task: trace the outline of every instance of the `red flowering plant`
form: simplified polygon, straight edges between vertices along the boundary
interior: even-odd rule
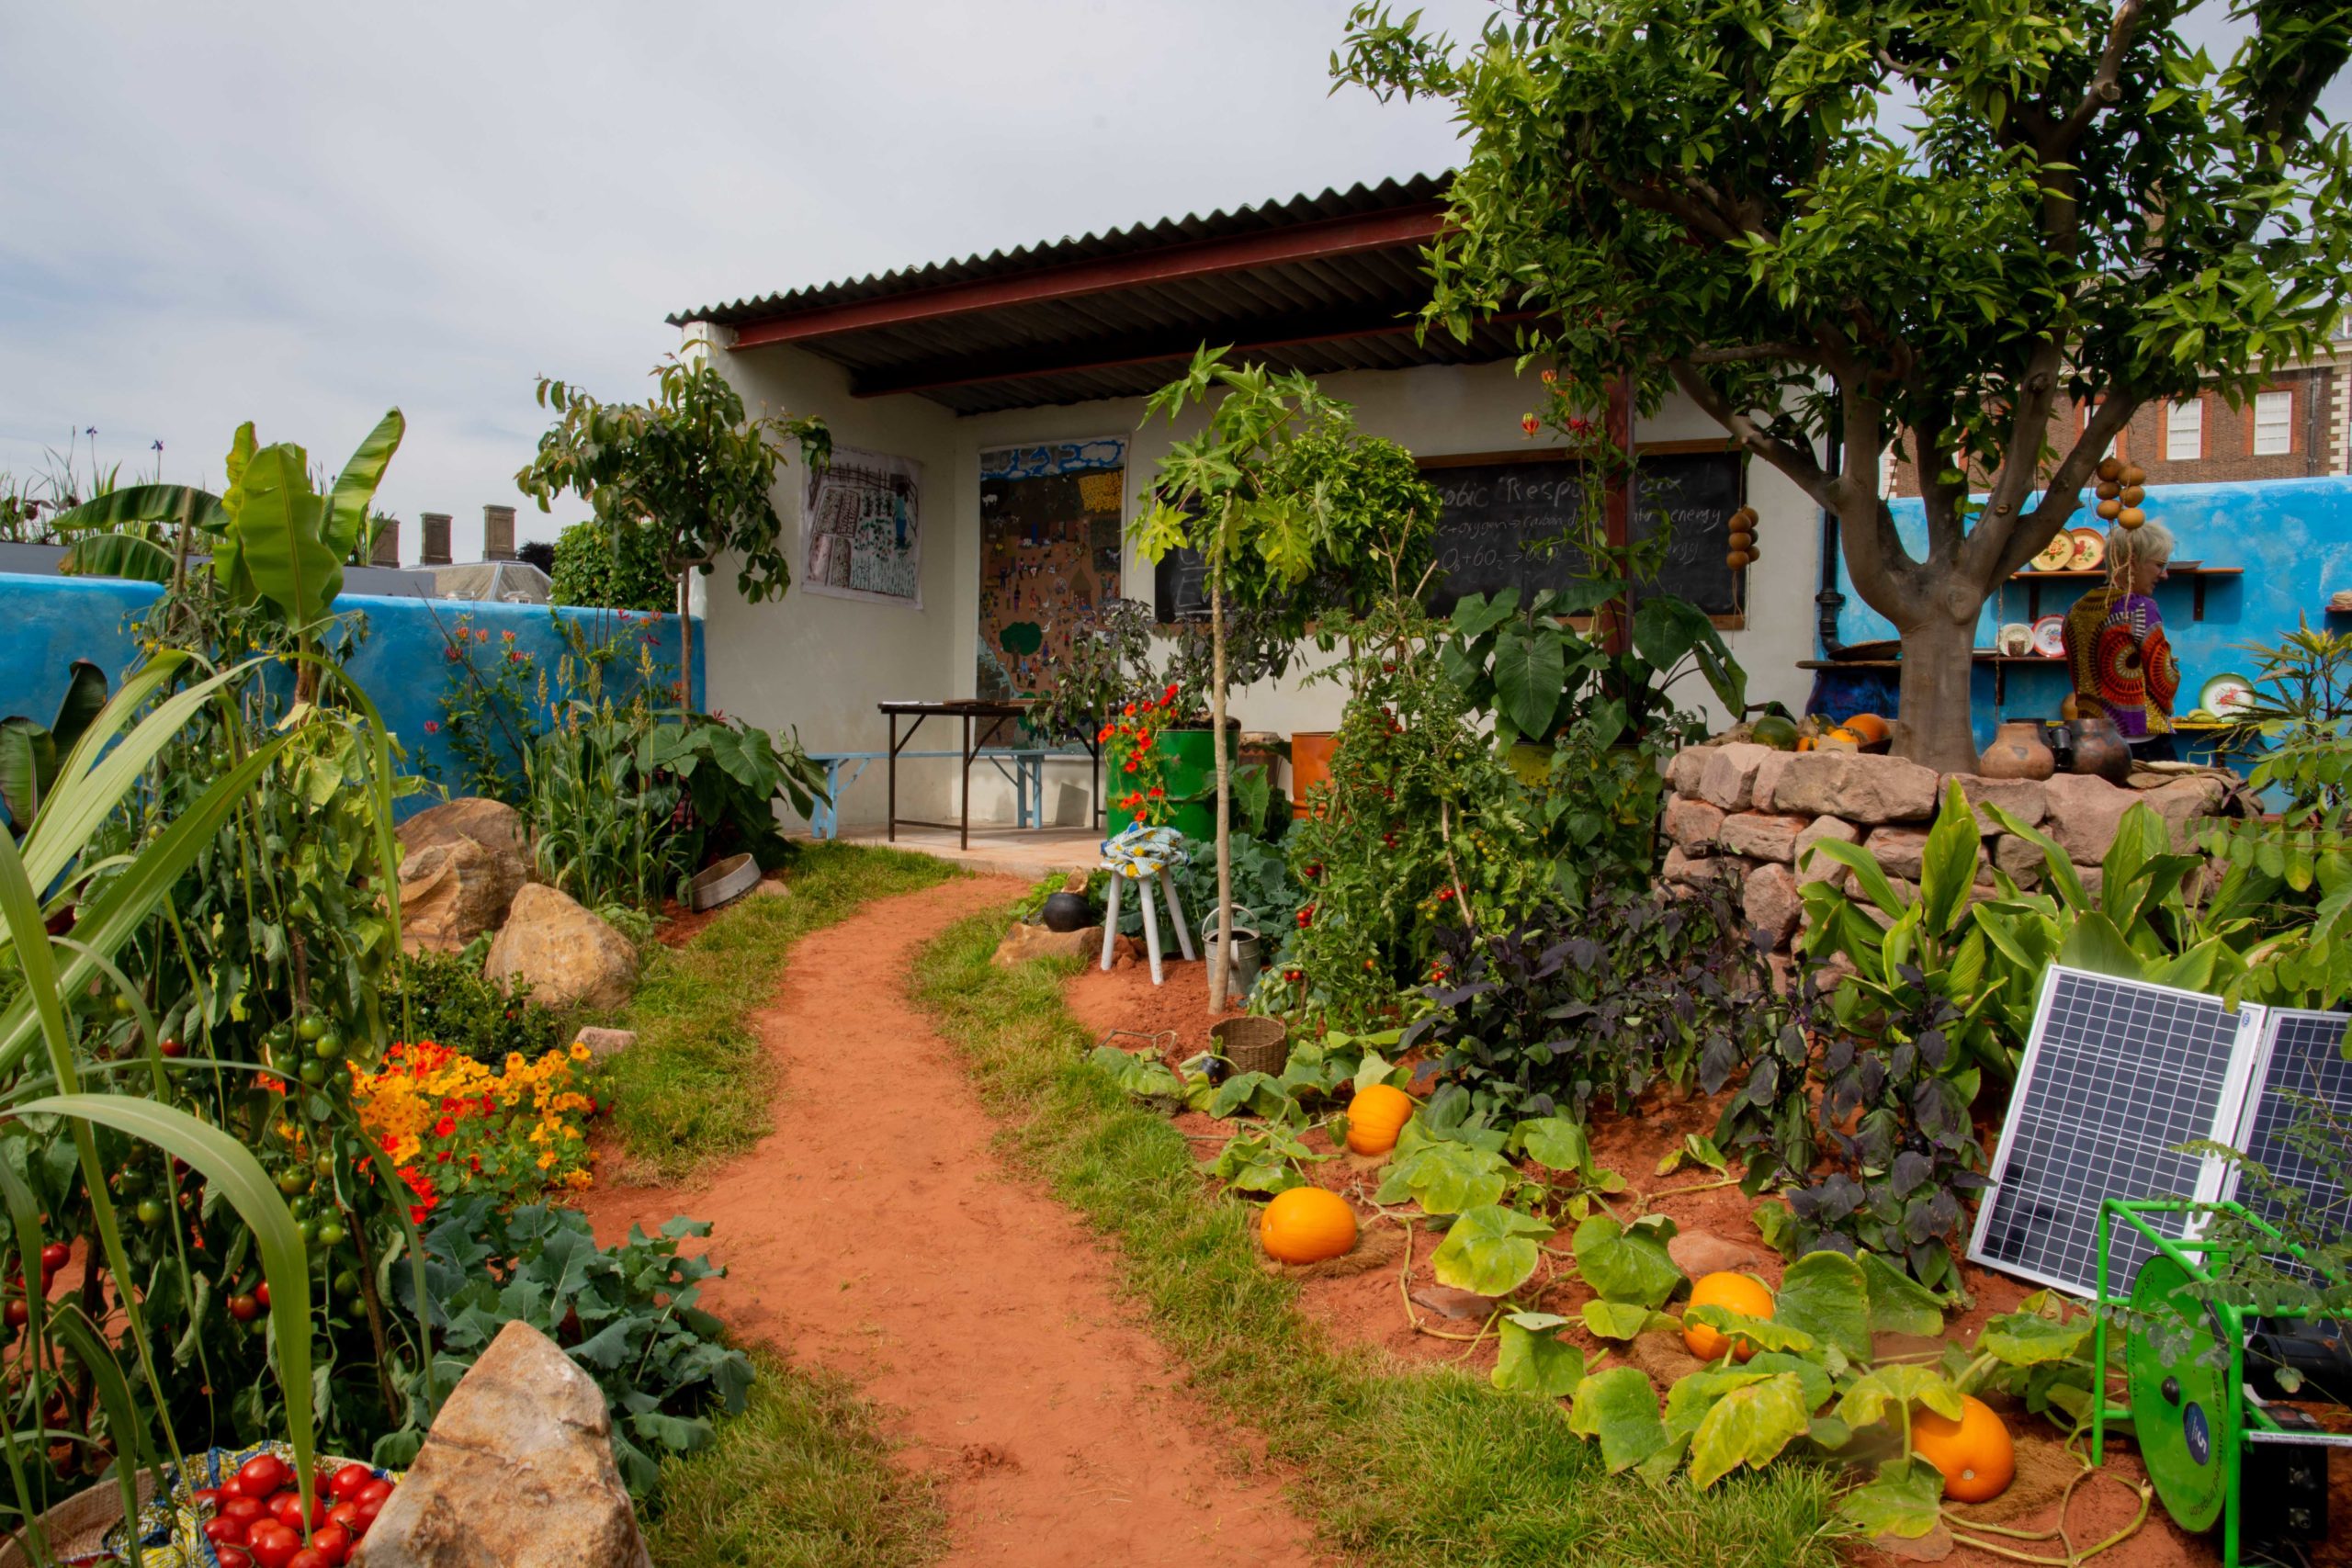
[[[1146,695],[1125,704],[1097,733],[1097,742],[1102,746],[1111,781],[1110,802],[1114,815],[1123,815],[1131,822],[1156,826],[1167,820],[1171,811],[1165,789],[1165,759],[1159,746],[1159,733],[1180,714],[1182,692],[1178,683],[1169,682],[1157,696]]]

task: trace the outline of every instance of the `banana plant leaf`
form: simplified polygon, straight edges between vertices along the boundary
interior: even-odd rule
[[[226,571],[224,585],[238,602],[266,601],[294,626],[309,627],[323,617],[340,592],[344,574],[342,558],[322,537],[327,502],[311,488],[304,449],[288,442],[257,449],[249,458],[228,501],[234,550],[215,555],[215,571]]]
[[[374,496],[390,462],[404,436],[404,415],[396,408],[389,412],[351,457],[331,488],[322,534],[322,542],[338,560],[349,558],[363,542]]]

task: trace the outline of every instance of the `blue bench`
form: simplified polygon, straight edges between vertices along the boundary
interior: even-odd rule
[[[1017,826],[1025,829],[1043,823],[1043,764],[1047,756],[1058,754],[1043,748],[1026,749],[989,749],[974,753],[974,760],[989,761],[1015,786]],[[810,818],[811,835],[820,840],[838,838],[840,806],[844,790],[859,779],[870,762],[890,757],[885,750],[811,754],[811,760],[825,766],[827,780],[827,799],[814,806]],[[965,754],[955,750],[901,750],[899,758],[961,759]]]

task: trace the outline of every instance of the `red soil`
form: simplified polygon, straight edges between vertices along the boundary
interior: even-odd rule
[[[1777,1284],[1782,1265],[1751,1221],[1756,1202],[1701,1168],[1657,1177],[1658,1164],[1691,1133],[1712,1134],[1721,1105],[1704,1099],[1653,1095],[1628,1115],[1596,1117],[1591,1133],[1597,1164],[1623,1175],[1632,1190],[1614,1201],[1621,1214],[1664,1213],[1678,1224],[1678,1258],[1694,1272],[1730,1268]],[[1453,1319],[1408,1299],[1441,1288],[1428,1268],[1433,1239],[1421,1236],[1412,1245],[1408,1263],[1351,1277],[1312,1279],[1300,1286],[1301,1308],[1346,1341],[1379,1348],[1402,1361],[1493,1369],[1495,1340],[1472,1343],[1479,1316]],[[1122,965],[1107,976],[1091,967],[1070,979],[1065,992],[1072,1014],[1097,1037],[1113,1028],[1178,1034],[1171,1061],[1205,1044],[1210,1020],[1197,964],[1170,969],[1168,985],[1154,991],[1146,974]],[[2080,1465],[2056,1443],[2057,1429],[2018,1405],[2001,1411],[2019,1440],[2020,1481],[1984,1517],[2009,1529],[2046,1530],[2058,1523],[2059,1488]],[[2065,1529],[2079,1551],[2131,1522],[2144,1473],[2125,1438],[2111,1444],[2100,1476],[2080,1483],[2066,1508]],[[2219,1536],[2188,1536],[2172,1524],[2159,1500],[2137,1535],[2098,1560],[2124,1568],[2209,1568],[2219,1562]],[[1971,1307],[1947,1319],[1945,1337],[1967,1346],[1990,1317],[2013,1310],[2034,1288],[1974,1265],[1962,1265]],[[1369,1224],[1379,1164],[1337,1151],[1337,1157],[1310,1168],[1310,1179],[1351,1199]],[[1670,1337],[1651,1335],[1626,1355],[1662,1388],[1697,1365]],[[2335,1531],[2312,1560],[2316,1564],[2352,1564],[2352,1529],[2345,1525],[2352,1470],[2338,1459],[2331,1501]],[[1540,1308],[1573,1317],[1591,1293],[1579,1280],[1550,1272],[1534,1291]],[[1202,1159],[1215,1155],[1232,1125],[1188,1112],[1174,1119]],[[1946,1542],[1939,1560],[1956,1568],[1998,1568],[2007,1560]],[[2045,1558],[2063,1556],[2059,1543],[2004,1541],[2004,1545]],[[1604,1346],[1573,1325],[1561,1333],[1597,1358]],[[1852,1559],[1873,1568],[1894,1559],[1863,1548]],[[1317,1150],[1334,1147],[1319,1130],[1306,1139]],[[1930,1341],[1884,1346],[1884,1349],[1925,1348]],[[1565,1252],[1569,1237],[1564,1232],[1552,1244]]]
[[[684,1210],[715,1224],[709,1249],[730,1274],[709,1287],[706,1303],[738,1333],[848,1374],[891,1411],[909,1461],[938,1476],[950,1514],[953,1563],[1092,1568],[1094,1564],[1312,1563],[1323,1561],[1270,1477],[1248,1474],[1243,1438],[1217,1428],[1182,1387],[1185,1374],[1149,1336],[1096,1240],[1067,1208],[1005,1173],[989,1150],[993,1130],[953,1050],[903,996],[916,949],[955,919],[1016,897],[1021,886],[1002,878],[956,881],[876,904],[797,944],[776,998],[756,1018],[784,1076],[773,1134],[699,1191],[592,1188],[582,1204],[608,1242]]]

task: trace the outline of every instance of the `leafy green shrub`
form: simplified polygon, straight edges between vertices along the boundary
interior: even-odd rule
[[[674,1217],[650,1238],[633,1225],[627,1244],[600,1249],[584,1215],[569,1209],[533,1204],[503,1214],[489,1198],[457,1202],[424,1235],[426,1285],[435,1333],[435,1384],[444,1396],[509,1321],[524,1321],[553,1339],[604,1390],[612,1411],[614,1456],[632,1496],[650,1494],[664,1455],[688,1452],[711,1440],[711,1409],[742,1411],[753,1374],[747,1356],[723,1343],[718,1321],[696,1306],[700,1281],[725,1271],[679,1249],[682,1239],[708,1235],[709,1224]],[[409,1463],[435,1412],[421,1381],[412,1387],[413,1426],[376,1445],[378,1463]],[[394,1270],[393,1289],[413,1311],[408,1275]]]
[[[419,953],[403,955],[396,982],[385,999],[389,1018],[399,1020],[401,1003],[407,1004],[407,1031],[413,1040],[429,1040],[492,1066],[503,1063],[508,1054],[518,1052],[530,1061],[562,1043],[559,1017],[551,1010],[531,1002],[529,982],[516,978],[512,996],[481,975],[479,956],[470,950],[457,953]]]
[[[556,541],[550,593],[554,604],[659,613],[676,609],[676,583],[662,569],[660,539],[647,527],[628,523],[616,526],[599,519],[588,519],[565,527]]]

